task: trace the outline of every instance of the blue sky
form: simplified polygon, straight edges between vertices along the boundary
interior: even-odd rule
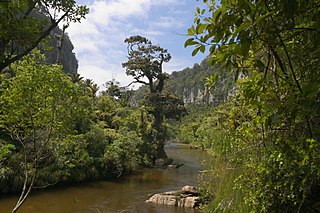
[[[104,89],[101,85],[110,80],[115,79],[123,85],[129,84],[133,79],[125,75],[125,71],[121,65],[126,59],[127,54],[124,39],[132,35],[140,35],[148,38],[155,44],[167,49],[172,57],[171,62],[164,64],[164,71],[169,73],[193,66],[194,63],[200,63],[205,56],[201,53],[195,57],[191,57],[192,47],[184,48],[184,42],[187,38],[185,35],[188,29],[193,23],[195,8],[201,5],[201,1],[191,0],[82,0],[77,3],[87,5],[90,9],[90,14],[79,24],[71,24],[67,31],[75,48],[74,51],[79,62],[78,74],[86,78],[93,79],[100,87],[100,89]]]

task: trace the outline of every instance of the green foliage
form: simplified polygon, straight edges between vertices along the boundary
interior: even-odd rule
[[[88,12],[88,7],[77,5],[75,1],[71,0],[65,1],[37,1],[19,0],[17,1],[9,1],[6,5],[1,7],[0,14],[0,19],[6,21],[0,23],[0,70],[1,70],[20,59],[34,49],[43,39],[47,37],[54,28],[57,27],[60,22],[65,21],[67,27],[72,22],[79,22]],[[43,17],[51,17],[48,19]]]
[[[1,119],[1,133],[10,135],[12,139],[3,136],[3,145],[0,153],[5,157],[1,160],[3,177],[0,180],[1,185],[6,185],[0,192],[19,191],[25,183],[24,187],[28,187],[32,188],[34,184],[38,187],[52,184],[58,182],[62,176],[61,169],[57,164],[53,147],[57,145],[55,142],[75,132],[78,118],[88,116],[86,111],[83,106],[83,100],[80,95],[81,91],[77,86],[71,83],[67,77],[62,71],[60,66],[54,65],[47,65],[43,63],[44,57],[36,51],[26,57],[21,62],[15,63],[12,67],[15,76],[11,78],[4,78],[2,82],[3,90],[0,103],[1,107],[0,115]]]
[[[154,158],[161,158],[166,157],[164,149],[164,143],[167,136],[167,132],[164,123],[164,118],[172,118],[179,119],[185,110],[184,109],[183,102],[174,95],[163,92],[165,80],[169,77],[166,73],[163,73],[162,64],[170,61],[171,57],[167,50],[162,48],[158,45],[153,45],[151,41],[141,36],[132,36],[124,40],[129,45],[127,46],[128,52],[128,61],[121,65],[126,69],[126,74],[132,76],[134,79],[133,83],[140,83],[149,87],[149,92],[144,94],[144,98],[142,104],[148,113],[153,116],[152,129],[146,133],[144,133],[144,139],[149,141],[153,150],[151,152]]]
[[[201,195],[200,197],[200,201],[207,205],[204,209],[202,206],[203,212],[250,212],[250,208],[244,202],[243,198],[243,194],[237,189],[235,189],[234,184],[235,179],[241,171],[238,170],[241,168],[234,168],[229,164],[215,156],[206,164],[209,164],[208,169],[201,172],[198,177],[198,182],[201,183],[200,190]]]
[[[12,153],[12,152],[15,148],[16,147],[12,144],[4,144],[3,142],[1,143],[0,144],[0,162],[2,162],[8,159]]]
[[[61,71],[61,67],[57,66],[50,66],[39,63],[35,61],[39,55],[35,54],[29,56],[23,61],[17,64],[15,68],[17,76],[4,82],[6,89],[2,95],[1,102],[1,112],[2,124],[5,129],[11,133],[13,137],[20,141],[37,140],[37,137],[43,137],[43,142],[48,141],[50,136],[55,132],[61,132],[68,131],[68,124],[73,120],[73,116],[79,113],[77,107],[79,102],[76,98],[78,91],[71,83]]]
[[[140,164],[143,159],[143,156],[140,156],[139,153],[138,146],[144,142],[138,137],[137,133],[125,129],[121,129],[118,134],[117,134],[113,143],[106,147],[103,160],[104,170],[112,172],[108,175],[112,175],[120,176],[129,172],[133,170]]]
[[[121,87],[119,82],[115,81],[115,79],[112,79],[112,80],[105,83],[104,86],[106,87],[106,91],[102,91],[102,95],[105,95],[110,96],[120,101],[122,106],[126,106],[129,105],[130,100],[133,94],[133,90],[130,90],[126,87]]]
[[[160,95],[158,94],[151,94],[153,93],[146,94],[141,104],[142,104],[147,107],[147,110],[149,113],[154,115],[158,113],[158,112],[162,114],[165,118],[169,118],[178,120],[185,115],[186,111],[183,103],[181,99],[177,98],[174,94],[170,94],[170,93],[165,92]]]
[[[97,124],[93,125],[92,124],[90,131],[86,132],[85,136],[85,140],[88,142],[87,147],[86,147],[89,153],[89,155],[93,157],[98,159],[102,157],[103,156],[105,147],[111,143],[114,137],[109,133],[104,128]]]
[[[108,95],[115,98],[120,98],[121,94],[120,89],[120,83],[116,81],[114,80],[116,79],[112,79],[111,81],[106,82],[104,86],[106,87],[106,92],[105,90],[106,95]]]
[[[233,202],[220,211],[228,211],[234,209],[245,212],[316,212],[313,204],[319,202],[316,190],[320,186],[319,171],[319,158],[316,154],[319,150],[319,98],[319,60],[315,58],[319,53],[319,17],[320,6],[319,1],[266,1],[234,0],[222,1],[220,5],[215,5],[215,1],[204,1],[207,7],[204,11],[197,9],[194,25],[189,29],[188,34],[193,37],[186,41],[185,46],[195,46],[194,54],[210,46],[210,61],[233,72],[239,77],[237,92],[222,109],[217,108],[211,117],[218,125],[206,125],[204,121],[198,128],[202,143],[209,137],[211,141],[210,146],[216,157],[232,168],[240,168],[240,173],[229,173],[234,182],[233,188],[243,196],[244,203]],[[235,194],[227,193],[222,196],[218,192],[212,197],[225,197],[226,201]],[[209,209],[213,211],[217,208],[218,203],[214,201]],[[223,173],[219,165],[215,165],[219,172]]]
[[[167,50],[162,48],[158,45],[153,45],[151,41],[141,36],[137,35],[138,36],[132,36],[124,40],[128,45],[128,61],[122,64],[123,67],[126,68],[126,74],[134,78],[134,83],[140,83],[149,86],[150,93],[161,93],[164,85],[164,81],[167,77],[167,73],[163,73],[162,64],[170,61],[171,57]],[[145,77],[148,81],[143,81]],[[158,83],[154,84],[157,79]]]
[[[43,63],[44,57],[37,52],[35,52],[12,66],[12,75],[8,76],[1,75],[1,92],[0,166],[0,179],[1,193],[20,191],[23,186],[25,171],[29,174],[36,174],[34,183],[30,187],[45,187],[53,185],[59,182],[79,182],[92,179],[118,177],[135,169],[140,165],[149,165],[151,161],[151,145],[145,140],[150,132],[152,119],[147,115],[145,110],[129,106],[121,100],[106,95],[96,96],[90,88],[95,85],[91,79],[84,80],[78,75],[67,76],[61,71],[61,67],[56,65],[47,65]]]
[[[70,135],[60,141],[57,141],[54,147],[55,158],[57,159],[57,164],[62,174],[61,181],[67,181],[76,182],[83,181],[90,178],[94,178],[97,176],[97,172],[93,166],[93,157],[90,156],[87,150],[88,144],[83,135],[78,135],[74,136]]]
[[[118,102],[111,97],[103,95],[99,97],[98,98],[95,104],[95,116],[97,121],[101,121],[105,123],[105,125],[109,127],[110,128],[115,128],[115,126],[113,122],[113,116],[115,116],[116,112],[117,109],[121,107],[120,106],[119,102]]]
[[[14,162],[13,155],[15,150],[15,146],[13,144],[4,142],[0,138],[0,188],[2,192],[8,192],[11,190],[10,188],[12,184],[12,178],[13,180],[15,173],[15,169],[18,167],[14,167]]]

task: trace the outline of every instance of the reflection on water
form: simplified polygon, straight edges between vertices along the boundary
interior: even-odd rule
[[[172,158],[178,163],[183,163],[184,165],[178,169],[142,169],[129,176],[120,178],[114,181],[104,181],[94,182],[61,188],[48,189],[32,193],[19,211],[19,213],[111,213],[118,212],[163,213],[195,213],[199,211],[193,209],[173,207],[168,207],[160,205],[154,205],[145,203],[149,196],[154,193],[175,190],[185,185],[196,185],[197,171],[201,170],[201,163],[207,156],[204,151],[196,150],[191,150],[186,146],[174,144],[170,144],[166,148],[167,155]],[[9,196],[11,197],[0,198],[0,213],[9,213],[17,200],[17,196]]]

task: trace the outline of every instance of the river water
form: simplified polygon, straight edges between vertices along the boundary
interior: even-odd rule
[[[117,213],[133,212],[142,213],[197,213],[197,210],[189,208],[169,207],[161,205],[149,204],[145,203],[149,196],[154,193],[176,190],[185,185],[196,185],[197,174],[202,168],[201,162],[208,157],[205,151],[197,150],[193,150],[184,145],[174,144],[168,144],[166,148],[167,156],[173,158],[175,162],[185,164],[177,169],[142,169],[128,176],[120,178],[114,181],[102,181],[79,184],[74,186],[60,187],[33,192],[31,194],[18,212],[21,213]],[[0,213],[9,213],[17,200],[17,196],[0,197]]]

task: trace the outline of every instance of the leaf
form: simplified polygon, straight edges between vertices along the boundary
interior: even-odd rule
[[[184,45],[185,49],[188,45],[189,46],[193,45],[194,41],[194,38],[189,38],[189,39],[185,41]]]
[[[265,67],[264,63],[259,59],[255,59],[254,63],[255,61],[255,66],[259,68],[259,70],[261,70],[262,71]]]
[[[192,56],[195,56],[198,52],[200,48],[201,47],[198,47],[194,49],[192,53]]]
[[[219,10],[215,12],[213,18],[216,23],[222,14],[222,12],[220,8]]]
[[[200,47],[200,52],[204,53],[205,51],[205,46],[203,45],[201,46]]]
[[[255,21],[256,24],[258,25],[267,18],[273,14],[270,12],[269,12],[264,15],[258,17]]]
[[[198,6],[196,9],[197,14],[200,14],[200,8]]]
[[[188,29],[188,34],[186,35],[194,35],[196,33],[195,28],[193,25],[192,27]]]
[[[209,76],[211,77],[206,78],[206,81],[205,86],[207,86],[210,91],[217,83],[220,79],[220,76],[215,73],[215,74]]]
[[[245,42],[241,43],[241,52],[243,56],[247,57],[251,46],[252,45],[248,42]]]
[[[202,34],[206,28],[207,26],[207,24],[199,24],[196,29],[197,34]]]
[[[212,45],[209,50],[210,53],[213,54],[215,52],[216,46],[214,45]]]
[[[232,40],[237,37],[239,37],[241,33],[245,30],[247,31],[248,29],[249,31],[248,27],[249,29],[252,25],[252,24],[248,22],[246,22],[242,23],[239,27],[237,27],[233,33],[233,35],[231,39]]]

